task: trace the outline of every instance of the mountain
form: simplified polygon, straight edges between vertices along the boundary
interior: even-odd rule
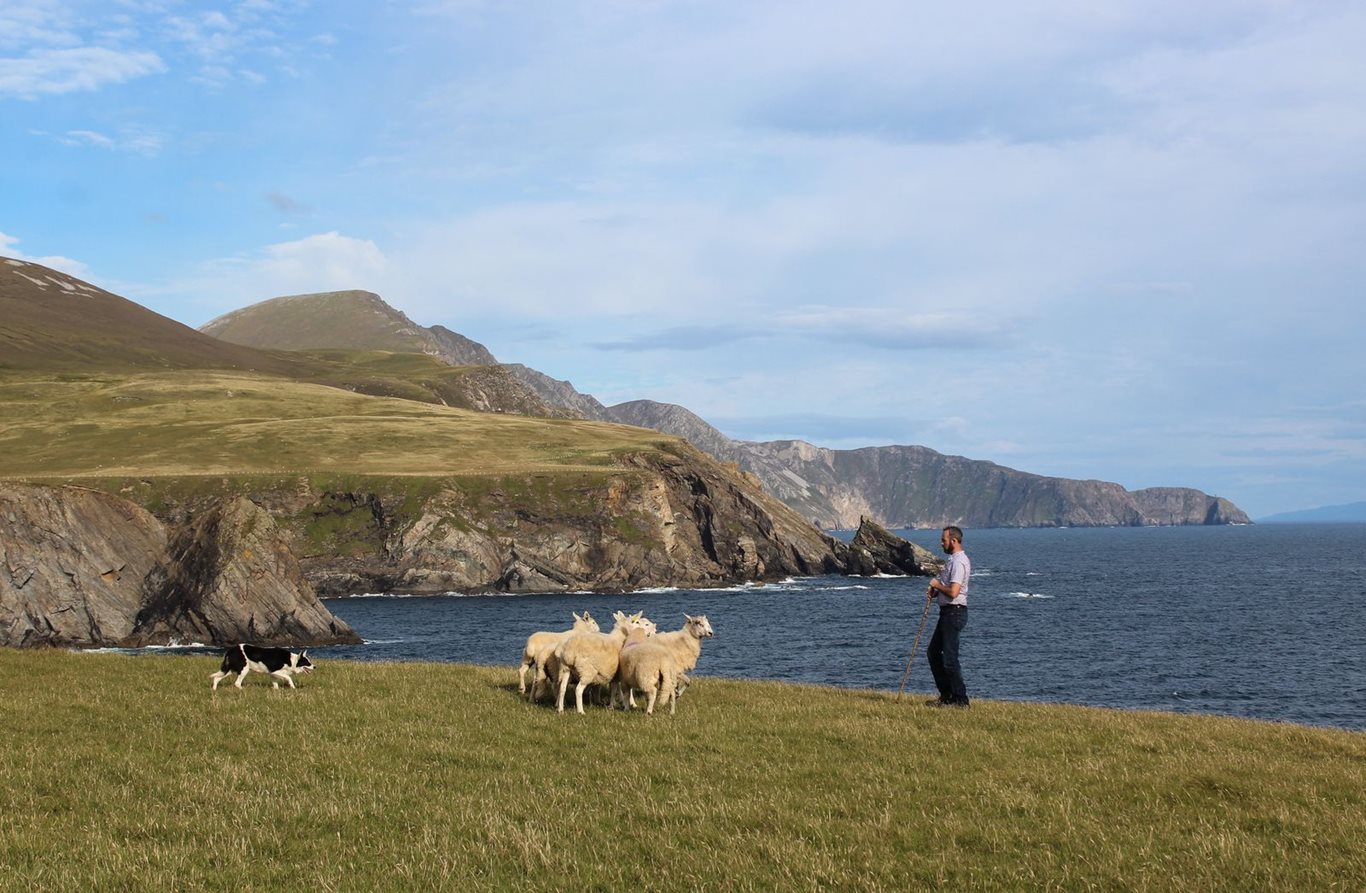
[[[38,264],[12,259],[0,259],[0,369],[47,369],[60,371],[213,368],[281,373],[296,368],[295,362],[276,354],[220,341],[76,278]]]
[[[1229,501],[1188,488],[1155,488],[1130,492],[1114,483],[1045,477],[983,461],[944,455],[923,446],[892,446],[845,450],[824,449],[802,441],[747,442],[730,439],[684,407],[636,400],[606,408],[607,416],[616,421],[644,426],[685,437],[705,451],[757,476],[768,490],[822,526],[852,529],[866,516],[892,528],[938,527],[948,524],[975,527],[1132,526],[1250,523],[1246,515]]]
[[[277,297],[221,316],[200,327],[202,333],[233,344],[290,351],[317,349],[357,349],[426,354],[454,366],[497,364],[487,348],[440,325],[429,328],[419,326],[371,292],[353,290]]]
[[[452,366],[430,355],[367,349],[260,350],[215,340],[119,297],[37,264],[0,264],[0,557],[0,644],[143,644],[180,638],[214,643],[260,638],[302,644],[355,635],[313,606],[314,596],[382,592],[518,592],[623,591],[666,585],[695,588],[846,571],[850,550],[740,474],[677,438],[639,427],[559,417],[502,365]]]
[[[1258,519],[1258,523],[1307,523],[1366,522],[1366,501],[1346,504],[1327,506],[1311,509],[1280,513]]]
[[[608,406],[563,382],[522,364],[499,366],[545,404],[585,419],[637,426],[684,438],[707,454],[755,476],[769,492],[813,522],[828,528],[855,528],[865,516],[889,527],[935,527],[952,523],[974,527],[1125,526],[1249,523],[1248,517],[1229,501],[1187,488],[1156,488],[1131,492],[1114,483],[1044,477],[979,460],[944,455],[922,446],[873,447],[856,450],[829,450],[801,441],[751,442],[731,439],[685,407],[641,399]],[[425,330],[369,292],[339,292],[274,299],[228,314],[202,329],[260,348],[369,347],[431,344],[439,327]],[[495,362],[485,348],[471,341],[490,362]]]

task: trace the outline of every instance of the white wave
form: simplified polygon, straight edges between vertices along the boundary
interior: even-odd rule
[[[119,653],[130,654],[165,651],[167,652],[212,649],[219,647],[199,642],[185,643],[173,642],[165,645],[149,645],[137,647],[122,647],[110,646],[95,648],[88,648],[72,649],[79,653]]]
[[[1043,599],[1051,599],[1053,596],[1041,593],[1019,592],[1011,592],[1006,595],[1018,598]]]

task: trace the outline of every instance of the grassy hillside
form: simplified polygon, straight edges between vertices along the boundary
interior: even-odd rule
[[[29,374],[0,375],[0,476],[43,478],[131,475],[249,474],[302,471],[335,471],[362,474],[481,474],[557,471],[607,466],[617,452],[650,449],[671,439],[655,432],[593,422],[553,420],[496,413],[477,413],[441,405],[352,393],[346,389],[259,375],[211,370],[184,370],[164,373],[48,376]],[[400,363],[425,363],[423,357],[391,358]]]
[[[594,710],[582,718],[519,702],[510,655],[508,667],[320,662],[298,691],[272,691],[256,676],[241,690],[208,691],[214,658],[0,651],[0,701],[6,705],[6,746],[0,749],[0,888],[10,890],[415,889],[626,890],[860,889],[1360,890],[1366,885],[1366,737],[1355,733],[1225,719],[978,701],[971,712],[936,711],[880,693],[703,679],[690,690],[674,718]]]
[[[268,345],[273,348],[292,351],[328,348],[375,349],[390,351],[421,353],[431,340],[427,332],[369,292],[352,290],[275,298],[225,314],[204,325],[200,331],[228,342],[252,346]]]
[[[10,259],[0,259],[0,370],[17,369],[58,373],[74,371],[197,368],[226,368],[287,374],[296,367],[293,361],[280,354],[243,347],[214,339],[118,296],[51,268]]]

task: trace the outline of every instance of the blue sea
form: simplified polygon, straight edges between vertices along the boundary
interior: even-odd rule
[[[968,530],[964,542],[973,564],[969,619],[962,641],[962,664],[971,697],[1215,714],[1366,730],[1366,524],[1287,524],[1229,527],[995,530]],[[704,644],[697,675],[763,679],[896,691],[923,611],[923,578],[820,577],[711,590],[660,589],[613,596],[593,593],[468,596],[366,596],[328,600],[327,606],[366,639],[365,645],[313,649],[311,657],[383,661],[410,660],[505,665],[511,675],[530,631],[568,628],[572,611],[589,610],[608,629],[614,610],[642,610],[664,630],[680,627],[685,613],[707,615],[717,633]],[[924,654],[938,609],[932,609],[906,691],[926,696],[935,691]],[[902,537],[937,550],[938,531],[899,531]]]

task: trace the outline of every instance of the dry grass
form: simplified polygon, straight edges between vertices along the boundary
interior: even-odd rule
[[[338,388],[247,373],[188,370],[176,372],[55,378],[11,375],[0,379],[0,477],[153,476],[333,472],[400,475],[497,474],[600,468],[611,463],[618,452],[648,449],[671,439],[652,431],[607,424],[474,412],[409,400],[360,395]]]
[[[580,718],[518,701],[513,668],[325,662],[297,691],[271,691],[255,676],[244,690],[208,691],[213,659],[0,651],[0,697],[7,706],[6,746],[0,754],[0,888],[59,890],[313,889],[318,890],[497,889],[863,889],[1360,890],[1365,884],[1366,735],[1214,718],[984,702],[967,712],[931,710],[878,693],[703,679],[690,690],[676,717],[594,711]]]

